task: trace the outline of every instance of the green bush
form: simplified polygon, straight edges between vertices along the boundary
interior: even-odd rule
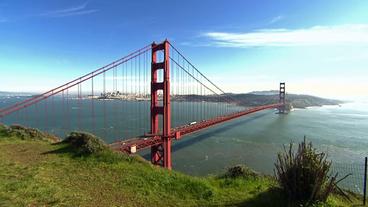
[[[245,177],[243,178],[253,177],[253,178],[258,176],[258,173],[248,167],[244,165],[235,165],[237,166],[229,167],[227,170],[224,177],[231,178],[232,178]]]
[[[86,155],[98,153],[105,151],[109,149],[107,145],[99,138],[91,134],[83,132],[71,132],[62,142],[62,143],[66,143],[70,145],[77,153],[77,154]]]
[[[8,126],[1,124],[0,125],[0,136],[3,137],[9,138],[10,137],[14,137],[19,138],[23,140],[42,140],[54,142],[58,142],[59,138],[53,135],[39,130],[34,128],[30,128],[20,125],[12,125],[8,127]]]
[[[298,150],[294,152],[292,143],[290,143],[288,150],[285,147],[283,153],[279,153],[275,165],[276,169],[275,173],[278,182],[287,197],[291,203],[302,204],[302,205],[307,204],[307,205],[319,202],[325,202],[330,194],[333,192],[339,192],[345,195],[343,191],[336,184],[343,179],[337,181],[337,174],[333,176],[329,176],[330,166],[331,168],[331,162],[327,160],[327,154],[318,152],[312,145],[312,143],[306,143],[306,139],[304,137],[304,141],[299,144]]]
[[[7,137],[8,135],[7,128],[4,124],[0,123],[0,137]]]

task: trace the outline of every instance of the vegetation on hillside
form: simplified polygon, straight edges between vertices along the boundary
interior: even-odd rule
[[[169,171],[152,165],[138,157],[126,155],[112,151],[108,148],[97,138],[92,135],[86,135],[82,133],[72,133],[66,141],[55,143],[51,143],[46,134],[38,134],[39,137],[25,136],[17,137],[17,134],[8,134],[9,127],[1,126],[0,131],[0,206],[151,206],[266,206],[286,206],[287,201],[277,183],[273,178],[260,175],[247,168],[240,166],[229,168],[228,172],[223,176],[195,177],[173,171]],[[354,205],[338,195],[333,195],[328,198],[326,203],[317,205],[321,206],[346,206]],[[351,199],[356,203],[360,202],[355,197]],[[25,134],[29,129],[23,128]]]
[[[102,140],[95,136],[89,133],[83,132],[71,132],[61,143],[61,144],[65,144],[71,148],[77,155],[88,155],[100,153],[104,152],[109,150],[107,146]]]
[[[51,134],[43,132],[37,129],[32,128],[28,128],[20,125],[5,126],[0,123],[0,136],[3,137],[19,139],[26,140],[42,140],[49,141],[53,143],[61,141],[59,139],[59,138]]]
[[[236,100],[240,100],[242,105],[247,106],[255,106],[271,104],[277,103],[279,100],[278,90],[273,93],[268,93],[264,94],[260,93],[255,94],[251,93],[243,94],[224,94],[228,97],[232,97]],[[286,98],[288,103],[289,103],[295,108],[304,108],[313,106],[332,105],[336,105],[344,103],[343,101],[322,98],[314,96],[306,95],[291,94],[287,94]],[[172,97],[172,100],[181,101],[205,101],[212,102],[225,101],[229,99],[220,99],[216,96],[211,96],[189,95],[182,95],[180,96],[176,96]]]
[[[290,143],[288,150],[285,148],[283,153],[279,153],[276,165],[276,177],[284,193],[288,198],[290,203],[309,205],[319,202],[325,202],[327,199],[333,192],[338,193],[343,196],[348,200],[350,199],[344,191],[337,186],[338,182],[347,177],[337,180],[338,172],[334,175],[330,175],[331,161],[327,161],[327,156],[324,152],[319,152],[313,147],[311,142],[307,143],[304,137],[304,141],[299,144],[297,151],[293,151],[293,143]]]

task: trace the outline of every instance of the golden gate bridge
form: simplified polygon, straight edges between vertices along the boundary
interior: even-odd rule
[[[224,91],[202,73],[176,48],[167,39],[165,41],[159,44],[153,43],[131,53],[107,65],[55,88],[0,109],[0,122],[8,124],[20,124],[28,126],[37,126],[41,129],[52,132],[56,128],[62,128],[63,131],[80,130],[98,133],[100,128],[104,131],[115,131],[114,140],[109,146],[115,150],[130,154],[146,149],[151,148],[151,163],[172,169],[171,152],[172,141],[180,139],[189,134],[197,132],[246,115],[269,109],[278,109],[280,113],[285,113],[285,83],[280,83],[278,102],[270,104],[250,107],[245,105],[243,100]],[[103,120],[102,123],[95,120]]]

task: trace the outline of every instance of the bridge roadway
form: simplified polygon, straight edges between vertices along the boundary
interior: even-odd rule
[[[184,136],[205,129],[240,117],[246,115],[254,113],[260,111],[270,109],[283,107],[284,103],[276,103],[278,104],[273,104],[254,107],[247,109],[243,111],[230,114],[229,115],[216,117],[212,119],[202,121],[195,124],[181,126],[171,129],[171,138],[179,139]],[[136,138],[120,141],[115,142],[109,145],[113,150],[124,152],[130,154],[135,153],[141,150],[148,148],[152,146],[158,145],[163,143],[162,136],[157,134],[158,135],[151,134],[147,134],[140,137]]]

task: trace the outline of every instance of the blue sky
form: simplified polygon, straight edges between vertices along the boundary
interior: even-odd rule
[[[290,92],[312,94],[326,97],[349,98],[368,94],[368,1],[346,0],[272,1],[248,0],[228,1],[112,1],[93,0],[85,1],[73,0],[67,1],[34,1],[0,0],[0,91],[40,91],[60,85],[64,82],[84,74],[153,41],[160,41],[167,38],[178,48],[205,74],[227,91],[242,92],[257,90],[276,89],[279,81],[286,81]]]

